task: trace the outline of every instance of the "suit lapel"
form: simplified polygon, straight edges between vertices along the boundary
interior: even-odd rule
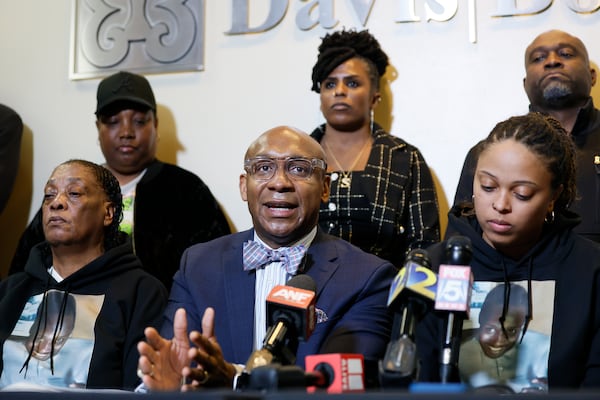
[[[253,347],[254,317],[255,282],[255,273],[243,271],[242,256],[243,246],[243,242],[253,239],[253,230],[249,230],[246,235],[242,236],[242,240],[233,243],[230,249],[225,253],[223,258],[224,272],[226,274],[224,299],[228,313],[229,332],[231,332],[232,351],[235,360],[243,360],[245,362]],[[251,275],[250,280],[247,274]]]
[[[306,268],[305,273],[313,278],[318,283],[317,288],[317,295],[318,297],[333,274],[339,266],[337,247],[333,245],[331,238],[323,233],[319,229],[313,242],[310,246],[307,253]]]

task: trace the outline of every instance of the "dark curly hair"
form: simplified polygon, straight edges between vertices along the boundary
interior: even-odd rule
[[[522,144],[539,157],[541,161],[552,175],[552,189],[556,190],[562,185],[563,189],[555,203],[555,210],[558,212],[566,210],[576,197],[576,152],[573,142],[564,129],[556,119],[540,113],[533,112],[522,116],[515,116],[497,124],[485,140],[479,146],[479,155],[493,144],[508,139],[512,139]]]
[[[366,30],[361,31],[351,30],[342,30],[324,36],[318,49],[319,53],[317,60],[312,71],[312,90],[320,94],[320,85],[335,68],[349,59],[357,57],[364,60],[369,67],[369,76],[373,87],[378,89],[381,76],[385,73],[386,68],[389,62],[386,53],[382,50],[378,41]]]
[[[119,230],[119,225],[123,217],[123,210],[122,195],[119,183],[115,176],[109,170],[102,166],[89,161],[78,159],[72,159],[61,164],[61,165],[78,164],[89,170],[94,176],[96,181],[103,190],[108,199],[115,207],[113,219],[111,224],[104,228],[104,249],[108,250],[122,243],[126,240],[126,235]]]

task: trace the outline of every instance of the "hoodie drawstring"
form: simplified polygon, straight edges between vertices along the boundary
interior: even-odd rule
[[[508,278],[508,274],[504,260],[502,258],[502,264],[504,279],[504,285],[503,306],[502,313],[499,319],[500,324],[502,329],[502,331],[506,338],[508,338],[508,333],[506,330],[504,322],[508,313],[510,294],[511,286],[510,288],[510,283]]]
[[[54,345],[58,334],[62,331],[65,314],[69,293],[67,289],[63,294],[61,305],[57,322],[53,333],[52,340],[50,360],[50,363],[52,375],[54,374],[54,365],[53,361],[55,349]]]
[[[40,322],[37,324],[35,332],[32,340],[32,344],[28,352],[28,356],[26,359],[19,372],[20,373],[25,369],[24,377],[26,378],[27,376],[28,365],[33,353],[40,329],[42,319],[40,318]],[[46,297],[47,295],[47,285],[44,290],[42,302],[43,306],[43,310],[38,309],[38,314],[43,311],[43,315],[46,315],[47,305]],[[44,317],[44,331],[46,326],[46,320]]]
[[[42,303],[43,307],[38,307],[38,314],[36,317],[39,321],[36,327],[31,346],[28,352],[28,356],[25,361],[19,372],[20,374],[25,368],[25,379],[27,375],[28,365],[33,355],[37,340],[40,333],[40,328],[43,324],[42,332],[46,332],[47,325],[49,320],[48,315],[48,296],[50,279],[49,275],[43,294]],[[70,296],[68,289],[62,293],[62,297],[55,327],[54,327],[51,344],[50,355],[50,364],[51,374],[54,375],[54,365],[55,343],[58,335],[62,330],[69,296]]]
[[[528,278],[528,286],[527,290],[528,294],[528,307],[527,314],[525,317],[525,321],[521,337],[520,342],[521,343],[526,332],[528,328],[529,324],[532,319],[532,311],[533,307],[532,300],[532,282],[533,262],[532,258],[529,259]]]
[[[508,340],[508,333],[505,327],[505,322],[510,302],[511,289],[511,285],[509,280],[508,273],[504,260],[502,260],[502,265],[504,276],[504,290],[502,314],[499,319],[499,320],[503,333]],[[532,302],[532,282],[533,262],[532,258],[529,258],[528,269],[527,294],[527,314],[526,314],[521,336],[519,343],[521,343],[528,328],[529,324],[532,319],[532,311],[533,307]]]

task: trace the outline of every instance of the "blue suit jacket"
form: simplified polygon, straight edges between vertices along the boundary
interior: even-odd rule
[[[318,231],[317,236],[306,253],[305,273],[315,280],[317,287],[316,307],[324,311],[328,318],[325,322],[318,323],[311,337],[305,342],[300,342],[297,354],[297,365],[304,366],[304,355],[323,353],[362,353],[366,360],[382,359],[390,336],[392,317],[386,305],[390,285],[396,271],[392,264],[365,252],[347,242]],[[242,254],[243,242],[253,239],[254,231],[248,230],[191,246],[183,253],[180,269],[175,275],[161,333],[166,338],[173,337],[172,320],[177,307],[186,308],[188,319],[188,330],[201,330],[201,319],[206,307],[210,306],[215,309],[215,334],[227,361],[238,364],[245,364],[253,349],[255,286],[255,271],[243,271]]]

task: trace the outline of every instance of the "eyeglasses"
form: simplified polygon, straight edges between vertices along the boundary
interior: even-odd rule
[[[315,158],[311,159],[300,157],[274,158],[262,157],[255,157],[244,161],[244,170],[256,180],[266,181],[272,179],[277,170],[279,162],[284,162],[284,170],[288,178],[295,180],[308,180],[312,175],[316,167],[326,171],[327,166],[324,160]]]

